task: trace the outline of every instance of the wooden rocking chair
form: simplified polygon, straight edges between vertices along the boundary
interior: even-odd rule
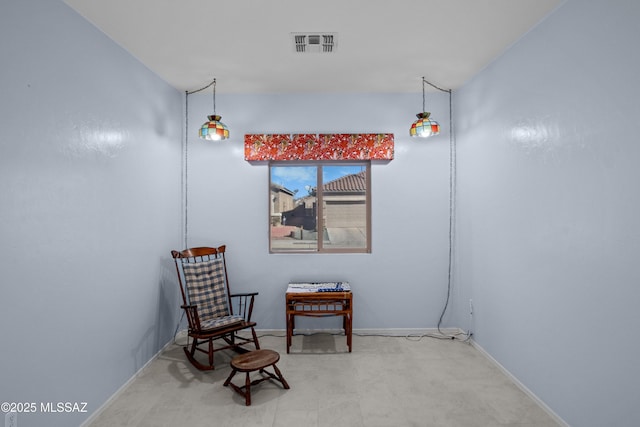
[[[188,336],[193,340],[183,348],[188,360],[199,370],[214,370],[214,352],[227,349],[231,349],[239,353],[251,351],[243,346],[252,342],[256,349],[260,349],[255,329],[256,323],[251,321],[254,299],[258,292],[250,293],[231,294],[227,275],[225,255],[226,245],[217,248],[200,247],[171,252],[174,259],[183,301],[182,307],[185,311],[188,322]],[[207,364],[196,359],[196,351],[208,354]],[[252,338],[236,334],[244,329],[250,329]],[[214,349],[214,340],[223,340],[224,344]],[[235,315],[234,308],[239,312]],[[206,348],[200,347],[206,344]]]

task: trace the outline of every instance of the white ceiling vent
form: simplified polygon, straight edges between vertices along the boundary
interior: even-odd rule
[[[291,36],[293,44],[294,52],[299,53],[331,53],[335,51],[337,42],[337,33],[291,33]]]

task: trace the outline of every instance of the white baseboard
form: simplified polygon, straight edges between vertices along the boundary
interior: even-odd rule
[[[374,336],[378,335],[381,336],[396,336],[401,337],[412,336],[416,337],[423,336],[441,336],[453,338],[464,333],[458,328],[434,328],[390,328],[388,329],[353,329],[353,335]]]
[[[353,329],[353,335],[372,336],[399,336],[397,337],[431,335],[436,336],[440,335],[449,336],[455,336],[464,335],[464,332],[458,328],[440,328],[439,332],[437,328],[390,328],[388,329]],[[295,334],[309,334],[320,333],[337,334],[344,333],[344,329],[301,329],[295,328]],[[286,337],[286,329],[256,329],[257,335],[272,335]]]
[[[567,423],[547,405],[540,399],[503,366],[478,344],[472,340],[470,341],[472,346],[493,363],[497,367],[520,389],[528,396],[562,427],[569,427],[571,426]]]
[[[135,379],[137,379],[144,370],[147,367],[161,355],[167,348],[173,344],[174,340],[170,341],[164,346],[148,361],[128,380],[97,409],[79,426],[82,427],[86,427],[96,419],[114,400],[122,394]]]
[[[458,328],[440,328],[440,331],[436,328],[389,328],[385,329],[354,329],[352,334],[366,336],[370,335],[387,336],[396,336],[400,337],[409,336],[422,336],[422,335],[466,337],[466,333],[462,330]],[[344,333],[344,330],[339,328],[333,329],[303,329],[295,328],[295,334],[309,334],[320,333],[337,334]],[[256,329],[257,335],[269,335],[286,337],[286,329]],[[175,339],[176,342],[187,339],[187,329],[177,331]],[[250,335],[250,331],[240,331],[240,334]]]

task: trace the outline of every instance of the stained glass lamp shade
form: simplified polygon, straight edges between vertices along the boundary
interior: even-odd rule
[[[209,121],[205,122],[200,129],[199,134],[200,138],[207,140],[224,140],[229,138],[229,129],[225,124],[221,122],[221,116],[215,114],[208,116]]]
[[[410,137],[427,137],[439,134],[440,130],[440,126],[437,121],[430,119],[430,112],[417,113],[418,119],[413,123],[410,129]]]

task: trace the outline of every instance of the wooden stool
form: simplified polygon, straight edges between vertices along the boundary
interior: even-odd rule
[[[259,349],[242,354],[235,357],[231,360],[232,371],[226,380],[223,385],[226,386],[230,385],[236,392],[245,397],[245,402],[247,406],[251,405],[251,400],[250,387],[266,380],[273,379],[282,383],[284,389],[289,389],[290,387],[275,364],[279,361],[280,355],[275,351],[267,349]],[[245,385],[240,387],[232,383],[230,379],[238,372],[246,372]],[[268,375],[252,381],[250,379],[250,373],[258,370],[262,374]],[[272,366],[275,374],[265,370],[267,366]]]

